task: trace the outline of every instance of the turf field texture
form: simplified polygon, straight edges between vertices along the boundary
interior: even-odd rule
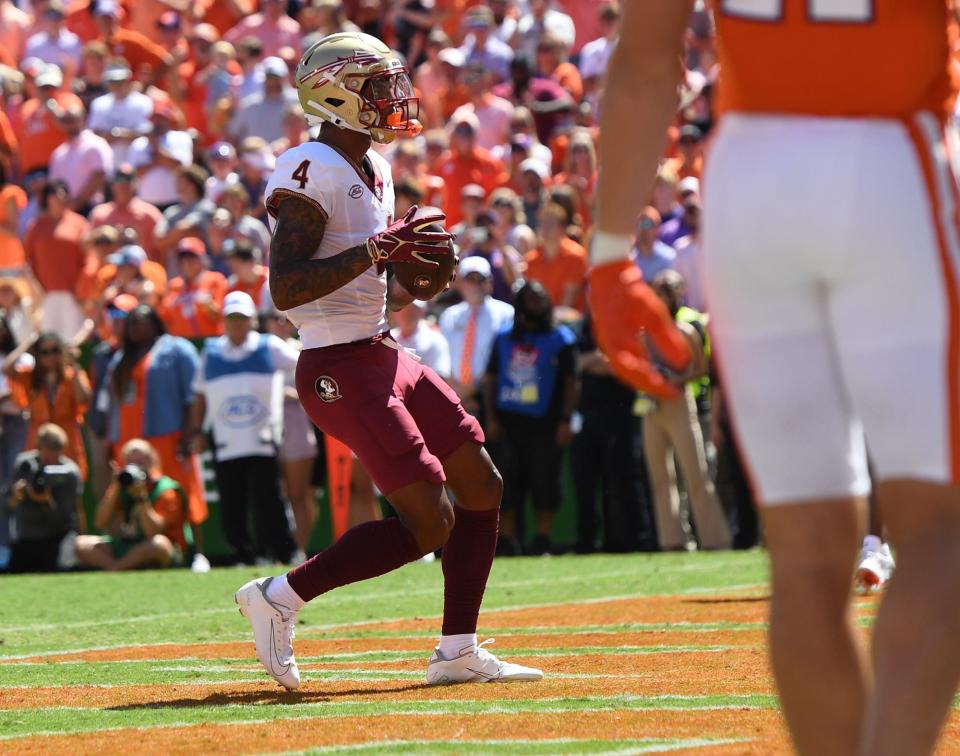
[[[765,557],[756,552],[507,559],[496,561],[481,618],[480,638],[496,637],[493,651],[512,660],[543,667],[547,676],[542,682],[425,687],[425,663],[436,637],[442,605],[441,565],[416,563],[392,574],[321,597],[301,612],[295,646],[304,682],[297,692],[284,692],[259,670],[247,625],[232,601],[233,590],[260,572],[249,568],[220,569],[203,576],[181,571],[0,577],[0,753],[228,753],[631,754],[635,753],[772,754],[788,752],[782,719],[776,705],[764,645],[767,594]],[[951,721],[943,753],[960,752],[960,717]],[[870,623],[875,601],[863,598],[856,607],[864,627]]]

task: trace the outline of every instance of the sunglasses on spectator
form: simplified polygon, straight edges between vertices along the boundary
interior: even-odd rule
[[[513,204],[510,200],[502,199],[498,199],[493,202],[492,205],[494,207],[511,209],[513,208]]]

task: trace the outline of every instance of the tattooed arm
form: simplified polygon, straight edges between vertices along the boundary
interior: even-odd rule
[[[277,309],[288,310],[332,293],[359,276],[371,266],[371,258],[365,243],[350,248],[332,257],[314,260],[310,259],[317,249],[323,237],[327,218],[319,205],[296,193],[276,190],[270,198],[271,210],[276,218],[276,225],[271,239],[269,281],[270,292]]]

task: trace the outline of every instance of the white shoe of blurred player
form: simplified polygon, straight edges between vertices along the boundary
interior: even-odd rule
[[[211,569],[211,566],[207,558],[201,553],[196,553],[192,559],[191,568],[192,573],[201,574],[209,573]]]
[[[440,654],[439,648],[435,649],[429,661],[426,678],[427,684],[444,684],[470,682],[504,682],[535,681],[543,679],[542,670],[502,661],[483,647],[493,643],[495,639],[489,639],[475,647],[464,648],[458,657],[449,660]]]
[[[295,567],[300,565],[307,561],[307,555],[302,549],[298,549],[294,551],[290,558],[289,563],[291,567]]]
[[[296,612],[273,603],[266,598],[266,591],[273,577],[267,577],[250,581],[240,588],[235,595],[235,601],[239,605],[241,614],[248,619],[253,629],[256,650],[258,658],[270,675],[288,690],[295,690],[300,684],[300,675],[293,651],[292,642],[295,634]]]
[[[855,585],[858,592],[864,594],[879,591],[892,575],[895,568],[895,563],[888,545],[880,542],[878,538],[867,537],[864,544],[855,576]]]

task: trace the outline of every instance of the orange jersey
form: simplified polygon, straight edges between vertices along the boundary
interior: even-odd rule
[[[927,109],[944,118],[952,109],[956,88],[951,72],[948,27],[953,21],[946,0],[714,0],[721,79],[718,90],[720,111],[754,112],[847,117],[898,117]]]

